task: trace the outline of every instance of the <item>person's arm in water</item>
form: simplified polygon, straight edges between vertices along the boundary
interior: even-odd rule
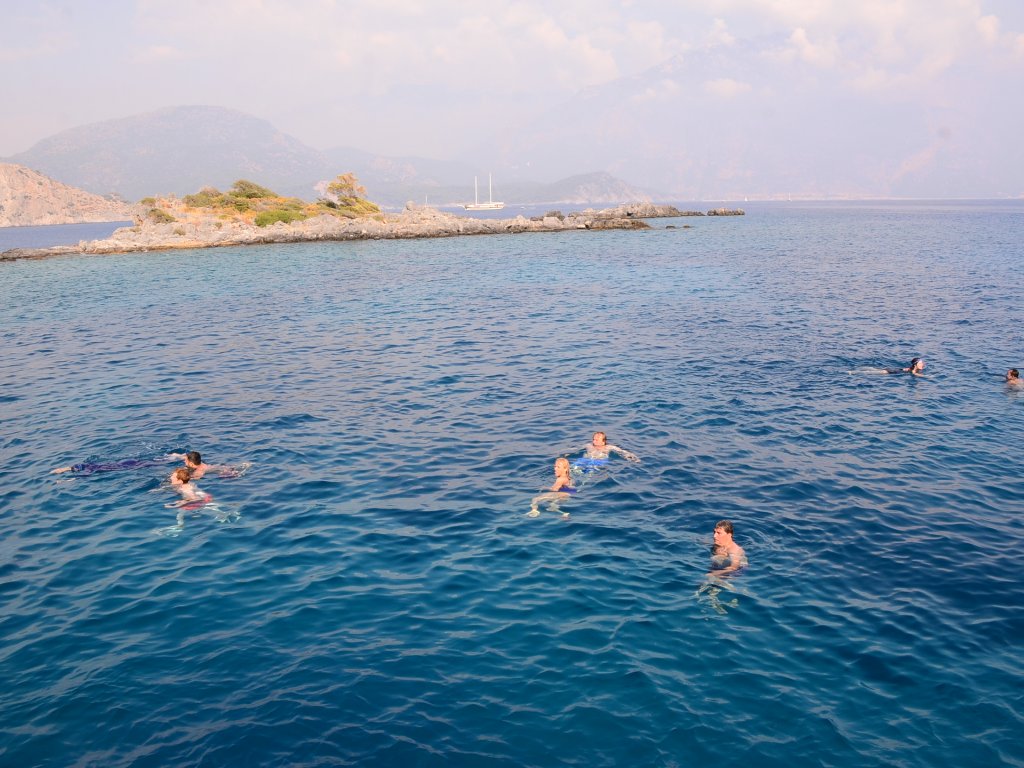
[[[638,463],[640,460],[634,453],[615,445],[608,444],[605,448],[609,451],[613,451],[619,453],[624,458],[629,461]]]
[[[51,474],[59,474],[69,472],[73,470],[73,466],[69,466],[65,467],[62,467],[51,470]]]
[[[738,570],[747,564],[744,551],[739,545],[734,545],[728,549],[729,564],[725,567],[713,569],[709,571],[709,576],[718,577],[725,575]]]

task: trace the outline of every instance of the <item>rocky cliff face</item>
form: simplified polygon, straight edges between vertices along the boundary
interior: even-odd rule
[[[53,180],[39,173],[19,165],[0,163],[0,227],[15,226],[28,226],[128,220],[132,220],[132,209],[129,205],[115,202]]]

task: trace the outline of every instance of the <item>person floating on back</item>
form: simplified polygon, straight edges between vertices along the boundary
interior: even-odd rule
[[[615,445],[607,443],[607,436],[602,430],[594,433],[591,443],[584,448],[584,458],[594,460],[607,460],[612,452],[618,453],[624,458],[632,462],[639,462],[639,458],[631,452]]]
[[[714,543],[712,553],[712,567],[707,576],[720,577],[737,571],[748,564],[744,549],[733,540],[733,526],[730,520],[720,520],[716,525],[714,531]]]
[[[908,368],[886,368],[884,373],[891,374],[910,374],[916,376],[922,376],[925,363],[923,359],[917,357],[913,357]]]
[[[556,460],[554,465],[555,481],[548,491],[542,493],[532,499],[530,510],[527,514],[531,517],[535,517],[539,515],[538,505],[543,502],[549,502],[549,511],[560,512],[559,502],[569,498],[579,490],[574,485],[570,473],[570,464],[567,458],[561,457]],[[563,513],[563,517],[568,517],[568,513]]]

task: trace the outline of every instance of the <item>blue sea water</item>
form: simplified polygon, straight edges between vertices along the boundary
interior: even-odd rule
[[[1007,367],[1024,367],[1023,202],[978,202],[746,204],[746,217],[658,220],[653,230],[306,244],[54,259],[0,264],[0,438],[4,471],[0,552],[0,764],[15,766],[1021,766],[1024,729],[1023,393],[1002,383]],[[242,477],[200,479],[221,512],[192,510],[178,532],[165,477],[175,465],[77,477],[48,471],[77,461],[152,457],[192,448],[214,463],[254,462]],[[532,495],[552,482],[554,457],[577,454],[596,428],[641,457],[640,464],[614,460],[557,513],[526,517]],[[732,520],[751,565],[725,584],[706,581],[712,529],[722,517]],[[914,357],[927,362],[924,378],[871,374]]]
[[[17,248],[45,248],[63,245],[76,245],[80,242],[107,238],[118,228],[132,225],[128,220],[119,222],[106,222],[43,226],[0,227],[0,253]]]

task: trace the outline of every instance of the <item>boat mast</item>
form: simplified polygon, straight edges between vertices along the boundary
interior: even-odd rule
[[[477,178],[478,177],[474,176],[474,205],[479,204],[478,195],[478,187]]]

